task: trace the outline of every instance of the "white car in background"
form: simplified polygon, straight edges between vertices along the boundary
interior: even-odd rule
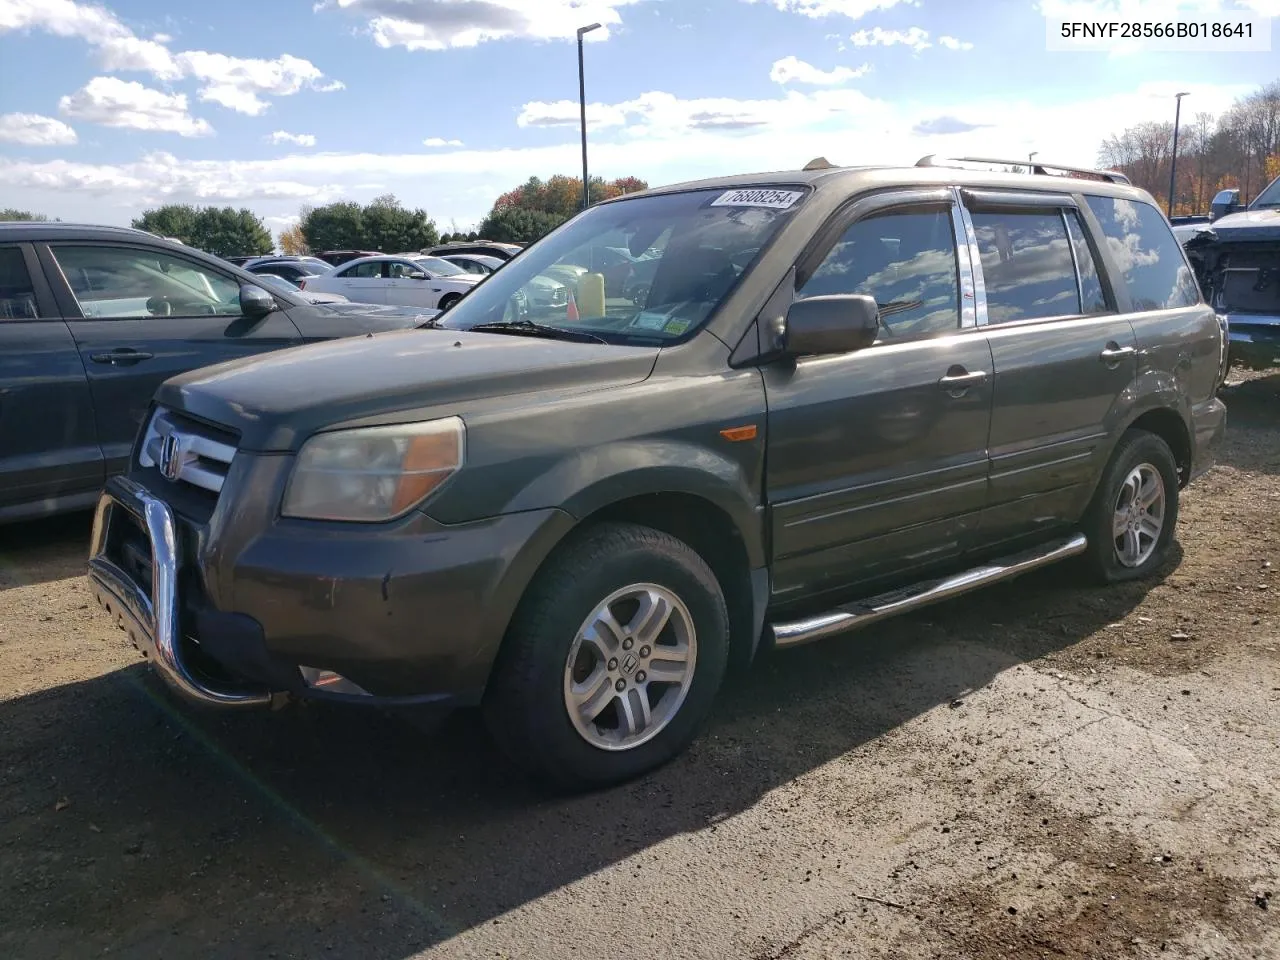
[[[549,307],[566,306],[569,299],[569,287],[558,279],[545,275],[539,275],[530,280],[524,293],[529,299],[532,306]],[[483,279],[507,263],[500,258],[485,255],[469,254],[440,254],[439,259],[446,260]]]
[[[257,274],[258,280],[268,288],[282,290],[304,298],[313,304],[332,303],[345,303],[349,299],[339,294],[303,290],[300,285],[284,277],[274,274],[264,273]]]
[[[458,301],[485,277],[469,273],[458,266],[436,257],[417,255],[384,255],[359,258],[343,264],[328,273],[301,281],[304,293],[315,291],[339,294],[354,302],[397,305],[446,310]]]

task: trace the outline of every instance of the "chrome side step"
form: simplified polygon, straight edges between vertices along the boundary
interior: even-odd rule
[[[1087,540],[1083,534],[1075,534],[946,578],[929,581],[839,607],[827,613],[801,620],[771,624],[775,646],[780,648],[800,645],[858,628],[1001,581],[1006,580],[1081,553],[1087,548]]]

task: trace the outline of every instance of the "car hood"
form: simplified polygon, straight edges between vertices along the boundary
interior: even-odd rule
[[[376,334],[278,351],[191,371],[166,381],[157,392],[157,403],[239,431],[242,449],[258,451],[292,451],[315,431],[356,420],[386,418],[390,421],[466,413],[485,401],[531,394],[543,403],[552,395],[564,396],[622,386],[644,380],[651,372],[660,348],[579,343],[511,335],[425,329]]]
[[[485,278],[476,274],[466,273],[457,275],[436,277],[435,280],[440,281],[456,281],[474,284],[479,282]]]
[[[1256,210],[1247,210],[1221,217],[1209,226],[1216,238],[1223,242],[1270,242],[1280,240],[1280,208],[1265,208]]]
[[[309,340],[327,339],[398,330],[416,327],[438,315],[439,310],[392,305],[340,301],[315,303],[290,308],[288,314],[304,337]]]

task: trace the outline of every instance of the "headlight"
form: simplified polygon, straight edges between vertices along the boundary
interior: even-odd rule
[[[288,484],[282,512],[287,517],[364,522],[382,522],[403,515],[431,494],[463,465],[465,429],[460,418],[452,417],[428,422],[335,431],[316,435],[305,441]]]

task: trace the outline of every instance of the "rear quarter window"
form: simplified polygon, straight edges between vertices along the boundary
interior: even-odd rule
[[[1120,198],[1087,196],[1088,205],[1100,224],[1110,256],[1122,275],[1135,311],[1167,309],[1190,306],[1200,302],[1200,292],[1180,247],[1163,215],[1149,203]]]

